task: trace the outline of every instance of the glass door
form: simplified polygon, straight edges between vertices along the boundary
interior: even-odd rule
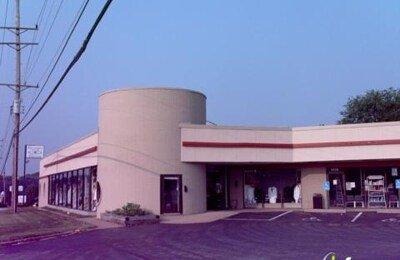
[[[166,213],[182,213],[182,180],[181,175],[162,175],[161,178],[161,214]]]
[[[329,197],[329,206],[332,207],[345,207],[345,199],[344,178],[344,173],[335,168],[331,170],[328,170],[328,180],[330,184]]]

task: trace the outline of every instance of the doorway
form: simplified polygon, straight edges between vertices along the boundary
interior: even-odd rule
[[[345,198],[344,177],[344,173],[338,169],[337,168],[333,168],[328,170],[328,180],[330,184],[329,195],[329,206],[332,207],[345,207]]]
[[[228,184],[229,180],[226,166],[220,166],[208,165],[206,171],[207,193],[207,210],[224,210],[229,208],[228,202],[229,200],[229,195]]]
[[[182,206],[182,175],[161,175],[160,187],[161,203],[161,214],[168,213],[183,213]]]

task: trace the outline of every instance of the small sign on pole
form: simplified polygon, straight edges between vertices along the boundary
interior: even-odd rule
[[[27,145],[26,148],[26,158],[29,159],[27,158],[39,159],[43,158],[44,154],[44,146],[36,145]]]
[[[396,189],[400,189],[400,179],[396,179],[395,184]]]
[[[323,188],[325,191],[329,191],[330,189],[330,185],[329,181],[324,181],[323,186]]]

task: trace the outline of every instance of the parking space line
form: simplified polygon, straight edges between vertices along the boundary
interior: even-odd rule
[[[363,212],[359,212],[351,221],[353,224],[363,213]]]
[[[260,219],[244,218],[226,218],[222,220],[235,221],[262,221],[264,222],[269,220],[265,219]]]
[[[268,221],[272,221],[279,218],[292,212],[294,211],[292,210],[288,211],[287,211],[276,216],[269,219],[268,220]]]

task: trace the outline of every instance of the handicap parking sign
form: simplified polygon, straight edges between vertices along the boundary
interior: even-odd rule
[[[400,179],[396,179],[395,184],[396,189],[400,189]]]
[[[325,181],[323,184],[323,188],[325,191],[329,191],[330,189],[330,185],[329,181]]]

